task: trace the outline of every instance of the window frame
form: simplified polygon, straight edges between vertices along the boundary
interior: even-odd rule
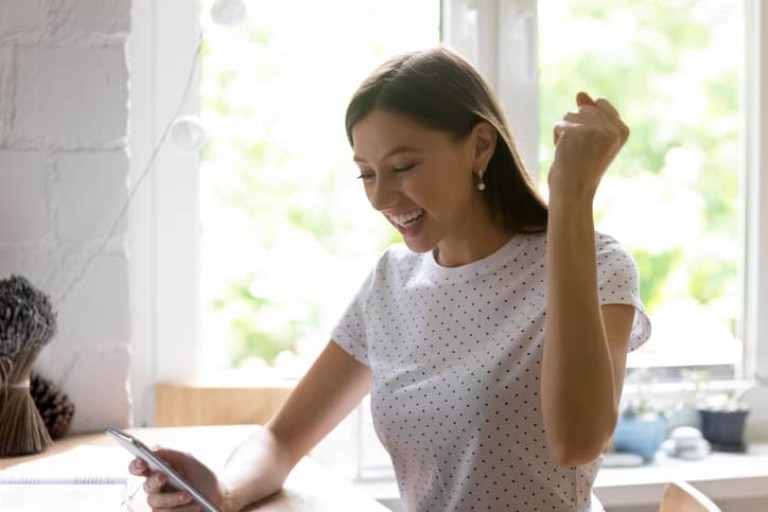
[[[760,85],[768,84],[768,40],[768,6],[759,0],[745,0],[746,32],[746,72],[745,109],[746,113],[744,183],[746,195],[745,220],[746,224],[745,299],[745,319],[743,328],[745,343],[745,376],[756,381],[759,386],[768,389],[768,315],[760,315],[760,311],[768,311],[768,175],[760,169],[768,169],[768,90]]]
[[[137,191],[130,211],[128,233],[132,343],[131,387],[134,426],[154,425],[155,387],[159,382],[185,382],[193,380],[198,373],[200,352],[198,288],[198,155],[180,153],[167,143],[161,146],[151,170]],[[130,66],[130,186],[134,187],[141,177],[159,139],[175,114],[193,63],[199,39],[198,3],[181,0],[133,0],[131,28],[128,50]],[[198,96],[199,70],[197,70],[181,111],[186,114],[198,113]]]
[[[154,386],[161,382],[193,381],[200,371],[200,344],[198,323],[197,190],[197,157],[177,152],[167,144],[161,149],[152,171],[135,196],[129,220],[133,356],[131,379],[135,425],[152,425],[154,420]],[[745,342],[743,377],[768,391],[768,316],[758,312],[768,310],[768,176],[761,175],[760,169],[768,169],[768,92],[759,86],[768,82],[768,52],[760,50],[768,46],[768,8],[758,0],[745,0],[747,45],[745,107],[746,113],[744,159],[746,255],[744,269],[745,315],[741,329]],[[136,0],[132,4],[132,31],[128,48],[131,65],[131,118],[130,122],[131,182],[135,183],[178,102],[199,38],[197,2]],[[525,66],[526,76],[520,77],[502,73],[498,64],[516,59],[528,59],[535,54],[536,0],[443,0],[443,31],[447,42],[461,51],[468,42],[457,28],[461,9],[476,8],[482,12],[484,38],[476,48],[479,68],[490,77],[516,130],[524,160],[536,155],[538,127],[530,122],[537,119],[536,67]],[[198,111],[196,86],[187,99],[185,114]],[[768,411],[753,411],[757,425],[768,425]],[[759,434],[768,438],[768,430]],[[517,28],[509,31],[507,23]]]

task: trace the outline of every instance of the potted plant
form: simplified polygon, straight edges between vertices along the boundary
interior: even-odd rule
[[[749,412],[749,407],[743,403],[741,399],[746,389],[711,395],[699,409],[702,433],[705,439],[711,443],[713,450],[736,452],[746,452],[746,444],[744,440],[744,434],[746,422]]]
[[[645,463],[652,462],[666,436],[668,424],[668,419],[666,413],[651,406],[647,401],[641,399],[632,401],[625,407],[620,416],[613,437],[613,450],[618,453],[631,453],[640,455]]]
[[[670,414],[670,422],[669,427],[670,431],[679,426],[689,426],[701,430],[701,419],[699,410],[704,402],[704,398],[710,377],[710,372],[705,370],[682,369],[681,372],[682,381],[687,385],[683,389],[676,393],[673,402],[672,410]]]
[[[645,463],[652,462],[666,436],[668,428],[668,416],[666,408],[662,407],[659,402],[648,394],[644,385],[652,380],[649,371],[637,370],[632,379],[636,384],[635,392],[625,397],[625,401],[614,433],[612,445],[613,451],[619,453],[629,453],[640,455]]]

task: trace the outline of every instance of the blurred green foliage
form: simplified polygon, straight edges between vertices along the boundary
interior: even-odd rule
[[[540,170],[543,183],[552,158],[551,128],[565,111],[574,109],[574,94],[580,89],[610,99],[632,131],[628,143],[603,182],[629,180],[646,174],[664,184],[653,190],[642,189],[643,181],[637,181],[636,194],[645,194],[649,211],[668,199],[653,194],[663,188],[672,189],[672,197],[683,189],[699,197],[701,225],[698,233],[680,233],[679,243],[658,247],[651,243],[629,247],[639,266],[642,298],[650,312],[675,293],[685,294],[704,306],[716,298],[735,295],[739,277],[738,252],[742,242],[742,211],[740,157],[742,117],[742,54],[739,34],[731,41],[724,41],[718,26],[729,21],[740,12],[723,2],[696,0],[649,1],[645,0],[583,0],[557,3],[568,8],[567,13],[540,3],[540,43],[544,48],[556,38],[558,46],[540,57],[540,137],[543,160]],[[670,156],[674,150],[683,148],[688,155],[701,155],[700,162],[690,164],[694,171],[681,180]],[[578,40],[557,31],[567,26],[577,26]],[[616,210],[595,212],[599,220],[624,214]],[[721,244],[730,244],[736,251],[720,251]],[[658,225],[650,229],[662,232],[670,227]],[[700,240],[693,247],[690,242],[694,235]],[[671,281],[684,279],[683,287]],[[731,43],[732,53],[722,52]],[[622,232],[612,233],[622,241]]]
[[[638,263],[642,299],[651,314],[674,295],[690,297],[703,307],[724,296],[737,300],[742,217],[739,162],[742,99],[741,62],[737,44],[732,59],[722,53],[724,43],[713,28],[733,15],[724,2],[700,0],[588,0],[548,2],[540,2],[540,183],[546,183],[546,172],[553,156],[551,125],[573,106],[575,93],[580,90],[611,99],[632,131],[630,139],[604,181],[619,183],[643,200],[641,210],[628,212],[619,200],[596,212],[597,220],[626,219],[626,231],[646,231],[646,238],[626,244]],[[229,171],[226,179],[210,180],[218,201],[227,207],[225,224],[252,226],[262,255],[278,247],[288,234],[306,237],[326,256],[342,255],[358,249],[348,239],[358,221],[345,207],[338,180],[340,160],[312,159],[314,149],[301,146],[322,134],[304,132],[294,116],[309,106],[321,109],[331,106],[309,102],[294,104],[313,90],[304,80],[313,80],[302,64],[282,57],[287,37],[256,18],[257,23],[235,33],[233,44],[244,49],[239,60],[203,47],[204,82],[201,94],[203,109],[233,129],[226,143],[207,144],[203,159]],[[277,298],[259,285],[265,276],[278,270],[253,263],[258,269],[235,278],[212,302],[212,307],[230,322],[233,365],[257,357],[271,365],[282,351],[293,351],[296,341],[317,331],[322,318],[323,298],[297,297],[295,301]],[[669,222],[647,222],[648,214],[684,193],[698,200],[682,204],[686,218],[700,219],[699,224],[670,235],[663,230],[679,225],[670,213]],[[373,254],[401,239],[391,228],[375,236]],[[253,101],[233,102],[233,88]],[[319,254],[306,254],[306,260],[292,265],[310,265]],[[291,124],[292,138],[277,133]],[[613,234],[623,243],[622,228]],[[674,155],[684,149],[682,162]],[[207,226],[209,232],[226,226]],[[344,142],[341,130],[334,136]],[[728,319],[732,331],[737,321]]]

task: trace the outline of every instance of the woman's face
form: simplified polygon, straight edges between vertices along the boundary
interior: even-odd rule
[[[472,238],[474,229],[478,228],[477,222],[489,222],[487,209],[476,187],[473,173],[478,162],[475,132],[459,141],[450,133],[425,127],[406,116],[384,111],[374,110],[352,127],[354,158],[360,170],[360,176],[370,203],[400,232],[407,246],[413,251],[424,252],[438,247],[441,254],[455,246],[462,247]]]

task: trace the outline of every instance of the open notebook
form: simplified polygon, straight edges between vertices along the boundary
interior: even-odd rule
[[[0,471],[0,502],[3,510],[30,512],[57,510],[102,511],[128,511],[130,499],[141,484],[141,479],[129,475],[127,468],[132,456],[118,447],[110,446],[82,445],[62,453],[21,463]]]

